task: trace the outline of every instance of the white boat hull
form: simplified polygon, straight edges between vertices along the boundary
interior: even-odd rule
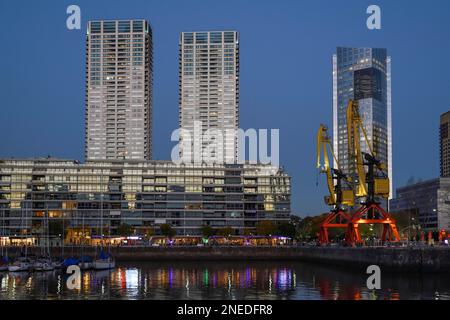
[[[43,271],[52,271],[56,268],[52,265],[46,265],[48,266],[44,266],[42,270]]]
[[[92,262],[82,262],[78,264],[80,265],[79,266],[81,270],[85,270],[92,269],[94,267],[94,263]]]
[[[51,271],[55,269],[54,265],[51,263],[41,263],[43,264],[38,264],[34,265],[34,271]]]
[[[115,268],[115,261],[108,261],[96,260],[98,261],[94,261],[93,266],[95,270],[102,270],[111,269]]]
[[[8,271],[12,272],[29,271],[31,266],[28,264],[24,264],[24,263],[22,264],[15,264],[8,266]]]

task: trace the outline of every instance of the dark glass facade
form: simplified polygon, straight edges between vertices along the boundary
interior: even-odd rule
[[[437,230],[437,191],[439,187],[439,180],[437,179],[426,181],[399,188],[396,191],[396,197],[390,201],[390,211],[393,213],[411,210],[418,211],[420,225],[427,230]]]
[[[350,99],[358,101],[360,112],[369,141],[379,159],[386,164],[388,175],[391,181],[391,195],[392,193],[392,144],[390,62],[386,49],[374,48],[360,48],[338,47],[337,52],[333,57],[333,147],[337,156],[341,169],[356,179],[356,169],[354,163],[348,160],[348,147],[346,113],[347,104]],[[361,137],[361,146],[364,152],[369,151],[363,137]]]

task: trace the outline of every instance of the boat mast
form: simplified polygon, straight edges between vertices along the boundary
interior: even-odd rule
[[[62,228],[61,241],[62,239],[61,248],[61,258],[65,257],[64,256],[64,242],[65,226],[65,222],[66,212],[63,213],[62,222]]]
[[[40,246],[41,250],[41,256],[45,257],[47,253],[47,242],[45,241],[48,241],[46,234],[47,230],[48,216],[48,201],[45,201],[45,208],[44,215],[42,223],[41,241],[42,242]]]
[[[81,242],[82,240],[81,247],[81,259],[83,259],[84,254],[84,250],[85,234],[85,228],[84,230],[85,226],[84,222],[85,216],[83,212],[82,219],[82,237]],[[82,261],[83,263],[83,260]]]
[[[45,232],[46,242],[46,250],[47,258],[50,258],[50,242],[49,225],[49,217],[48,206],[48,202],[46,202],[47,204],[47,208],[45,220],[46,234]]]
[[[25,212],[25,245],[25,256],[27,259],[27,253],[28,241],[28,212],[29,206],[28,201],[25,201],[26,205]],[[23,210],[22,211],[23,213]]]
[[[0,254],[3,258],[4,256],[4,246],[3,244],[5,232],[4,233],[5,227],[5,210],[2,210],[2,221],[1,219],[2,226],[0,238],[1,242],[0,241],[1,252]],[[5,245],[6,247],[6,242]]]
[[[100,219],[101,235],[101,245],[103,249],[104,240],[103,229],[103,194],[101,194],[101,206],[100,211],[101,215]]]

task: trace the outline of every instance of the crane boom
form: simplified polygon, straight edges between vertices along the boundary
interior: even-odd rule
[[[356,172],[358,176],[356,190],[356,197],[369,197],[373,198],[375,194],[387,198],[389,195],[389,180],[385,172],[385,164],[378,160],[373,147],[368,138],[367,132],[364,127],[362,118],[359,111],[359,106],[357,101],[349,100],[346,111],[347,115],[348,154],[351,161],[354,161],[356,168]],[[362,152],[360,140],[362,135],[363,138],[366,146],[367,146],[369,153]],[[383,178],[375,177],[375,168],[380,172]],[[366,164],[369,169],[367,173],[364,168]]]
[[[378,196],[386,198],[389,196],[389,179],[385,172],[385,166],[376,156],[372,146],[368,138],[359,110],[358,102],[350,100],[347,106],[347,111],[348,157],[356,167],[357,180],[356,189],[356,195],[365,197],[365,201],[361,203],[361,207],[353,214],[350,220],[345,237],[348,244],[353,245],[363,242],[359,229],[359,225],[364,224],[379,224],[383,226],[381,238],[382,241],[399,241],[400,237],[394,220],[389,213],[382,208],[376,198]],[[362,136],[369,152],[363,152],[361,149],[361,136]],[[364,167],[367,166],[367,173]]]
[[[321,172],[326,174],[327,186],[330,194],[328,204],[331,205],[336,205],[336,195],[334,191],[334,184],[331,169],[329,163],[329,161],[327,149],[327,145],[331,147],[330,140],[327,131],[327,127],[321,124],[318,131],[317,138],[317,167]],[[323,155],[323,159],[324,165],[321,164],[322,157]],[[333,156],[334,158],[334,154],[332,151]]]
[[[317,167],[321,172],[326,174],[327,185],[329,194],[325,201],[328,205],[332,205],[339,208],[342,205],[354,205],[354,196],[352,190],[344,190],[342,187],[342,180],[348,183],[349,178],[344,174],[343,174],[339,168],[339,164],[332,147],[331,140],[328,135],[328,129],[325,125],[321,124],[317,134]],[[328,153],[328,148],[332,156],[338,168],[331,168]],[[336,180],[336,185],[334,181],[334,180]]]
[[[357,179],[356,194],[357,197],[362,197],[367,195],[366,181],[366,177],[363,163],[363,159],[361,151],[360,140],[360,133],[359,131],[360,127],[365,131],[361,123],[361,119],[359,115],[359,111],[358,104],[350,100],[347,107],[347,123],[348,145],[348,149],[349,159],[355,161],[356,169],[359,179]]]

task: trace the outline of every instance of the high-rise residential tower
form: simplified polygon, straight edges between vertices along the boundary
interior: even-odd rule
[[[200,149],[203,161],[206,161],[206,148],[209,142],[204,135],[209,129],[211,134],[218,131],[223,134],[223,148],[214,150],[207,155],[223,159],[227,162],[234,162],[237,154],[237,140],[234,135],[226,135],[226,130],[237,130],[239,121],[239,40],[237,31],[211,31],[207,32],[184,32],[180,34],[179,51],[179,73],[180,77],[179,112],[179,118],[180,128],[186,130],[191,136],[189,152],[181,145],[181,153],[184,157],[189,153],[188,157],[193,156],[195,143]],[[199,135],[203,135],[203,140],[199,140]],[[197,130],[193,129],[197,126]]]
[[[86,43],[86,101],[85,156],[87,160],[110,159],[129,159],[146,160],[151,159],[152,95],[152,33],[148,22],[144,20],[112,20],[110,21],[90,21],[87,28]]]
[[[450,111],[443,113],[440,117],[440,177],[450,177],[450,119]]]
[[[379,159],[386,164],[388,175],[390,179],[390,198],[392,198],[392,128],[391,105],[391,59],[387,54],[387,49],[371,48],[360,48],[338,47],[337,52],[333,57],[333,146],[341,168],[350,175],[354,175],[357,169],[348,161],[348,145],[346,121],[346,109],[349,98],[358,101],[361,115],[363,119],[364,126],[367,132],[369,141],[373,146],[374,151]],[[367,153],[368,151],[363,138],[361,136],[361,146]]]

